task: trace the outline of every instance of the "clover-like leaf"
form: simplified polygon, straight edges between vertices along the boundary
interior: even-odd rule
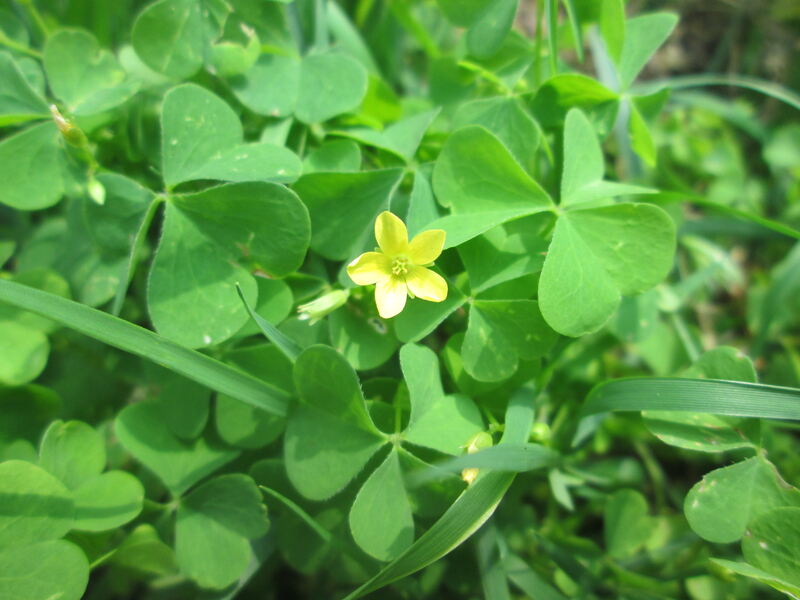
[[[357,108],[367,92],[367,74],[365,68],[355,60],[339,52],[328,51],[311,54],[300,59],[291,57],[263,54],[247,72],[230,80],[232,89],[242,103],[254,112],[275,117],[294,115],[304,123],[319,123]]]
[[[703,538],[716,543],[729,543],[740,539],[753,519],[772,509],[787,506],[800,507],[800,491],[783,481],[774,466],[763,457],[757,456],[730,466],[717,469],[707,474],[687,494],[684,504],[684,510],[687,520],[694,531]]]
[[[139,15],[133,25],[131,39],[136,53],[149,68],[175,79],[189,78],[201,68],[214,40],[221,34],[223,24],[231,7],[223,0],[158,0],[145,8]]]
[[[314,345],[308,348],[298,356],[294,366],[295,383],[300,398],[288,417],[284,441],[286,470],[291,482],[303,496],[315,500],[323,500],[337,493],[359,473],[373,454],[386,442],[385,437],[376,427],[368,413],[362,392],[355,372],[343,357],[330,347]]]
[[[91,115],[111,109],[123,103],[137,91],[140,83],[133,79],[128,79],[125,72],[110,52],[101,48],[93,35],[83,30],[71,29],[63,29],[48,37],[43,54],[43,59],[49,85],[54,95],[65,103],[72,114],[80,115]]]
[[[397,449],[393,448],[382,464],[376,468],[363,485],[356,496],[349,514],[349,526],[356,543],[369,554],[380,560],[386,561],[392,560],[414,542],[414,523],[408,495],[405,487]]]
[[[58,142],[58,131],[54,123],[50,122],[33,126],[0,141],[0,178],[3,182],[0,192],[0,202],[18,210],[38,210],[52,206],[60,200],[65,191],[64,172],[65,167],[63,153]]]
[[[9,125],[35,119],[49,118],[48,106],[44,99],[30,84],[23,74],[14,58],[7,52],[0,52],[0,80],[3,84],[3,92],[0,96],[0,126]]]
[[[552,201],[540,185],[529,176],[515,160],[504,144],[484,127],[472,125],[458,130],[449,137],[437,161],[433,175],[433,187],[439,202],[452,208],[452,214],[431,223],[428,227],[443,229],[447,232],[445,247],[454,247],[504,222],[524,216],[554,209]]]
[[[292,187],[307,206],[311,221],[311,248],[323,256],[333,260],[349,260],[361,251],[373,236],[372,224],[380,212],[389,208],[389,201],[402,177],[402,169],[387,169],[356,173],[311,173],[302,177]]]
[[[201,479],[235,458],[240,453],[236,450],[206,439],[202,437],[190,442],[183,441],[172,432],[164,421],[157,404],[143,402],[128,406],[119,413],[115,421],[115,432],[121,443],[135,458],[156,474],[170,491],[175,495],[181,494]]]
[[[211,92],[194,84],[185,84],[172,89],[165,95],[161,118],[163,171],[165,183],[171,187],[183,182],[200,179],[215,179],[227,181],[272,181],[284,183],[294,181],[300,174],[302,166],[298,157],[285,147],[265,142],[243,144],[242,124],[228,104]]]
[[[72,528],[75,510],[72,495],[63,484],[45,470],[31,463],[18,460],[10,460],[0,463],[0,548],[11,546],[23,546],[27,544],[60,538]]]
[[[177,562],[181,572],[195,580],[202,587],[222,589],[236,581],[248,566],[252,555],[252,551],[248,540],[260,537],[267,531],[268,523],[260,492],[254,482],[249,476],[241,474],[228,474],[216,478],[200,486],[180,501],[177,513],[175,546]]]
[[[247,259],[274,276],[285,276],[300,266],[308,247],[310,230],[307,211],[295,194],[280,185],[262,182],[224,185],[194,194],[173,197],[166,207],[164,230],[151,270],[148,291],[148,305],[153,322],[159,332],[178,342],[191,347],[207,346],[228,339],[248,321],[248,315],[235,290],[238,283],[250,304],[255,304],[257,291],[255,279],[238,261]]]
[[[598,208],[569,211],[558,218],[539,281],[539,303],[544,318],[553,329],[565,335],[578,336],[597,330],[610,318],[620,304],[622,294],[628,295],[643,292],[659,283],[671,268],[675,245],[675,225],[666,212],[654,205],[622,203]]]
[[[545,355],[556,340],[557,335],[543,319],[537,302],[533,300],[476,300],[471,304],[468,328],[462,346],[463,363],[467,373],[479,381],[500,381],[514,375],[520,359],[534,359]]]

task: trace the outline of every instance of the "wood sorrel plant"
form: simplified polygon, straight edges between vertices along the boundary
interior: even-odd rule
[[[520,3],[516,0],[359,1],[297,0],[166,0],[114,3],[113,20],[102,2],[16,0],[0,8],[0,284],[0,598],[349,598],[515,598],[721,598],[800,597],[800,477],[794,421],[800,420],[800,389],[759,384],[753,361],[731,344],[750,349],[769,383],[797,385],[798,246],[798,190],[786,184],[786,208],[738,204],[698,184],[722,172],[749,182],[739,169],[705,165],[715,131],[728,131],[727,156],[741,151],[721,117],[752,132],[765,126],[725,104],[679,94],[686,81],[640,82],[641,72],[678,24],[671,12],[627,16],[624,0]],[[786,148],[800,150],[789,127],[759,138],[776,182],[790,181],[800,167]],[[743,267],[732,258],[731,223],[768,248],[751,291],[742,291]],[[771,83],[728,79],[799,108],[796,95]],[[748,299],[747,315],[735,302],[714,313],[696,308],[723,293]]]

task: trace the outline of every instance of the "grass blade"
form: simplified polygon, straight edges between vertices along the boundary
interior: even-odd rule
[[[153,332],[103,312],[64,298],[9,281],[0,280],[0,301],[46,317],[83,334],[120,349],[142,357],[206,386],[276,415],[285,416],[288,399],[286,393],[256,378],[201,353],[184,347],[164,338]]]
[[[800,420],[800,389],[722,380],[644,377],[613,380],[595,386],[589,394],[580,414],[581,418],[573,442],[575,446],[592,433],[605,413],[617,411],[640,411],[644,410],[694,412],[743,417],[775,419]]]
[[[302,348],[273,325],[256,313],[246,300],[240,286],[237,284],[236,289],[247,311],[256,324],[267,339],[281,350],[286,357],[293,363],[302,351]]]

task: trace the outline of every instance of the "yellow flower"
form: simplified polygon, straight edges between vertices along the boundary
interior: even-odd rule
[[[389,211],[383,211],[376,220],[374,233],[381,251],[363,253],[347,266],[347,273],[357,285],[376,284],[375,297],[380,317],[390,318],[400,313],[405,305],[407,295],[434,302],[440,302],[446,299],[448,290],[446,281],[438,274],[423,265],[430,265],[441,254],[446,235],[444,230],[429,230],[416,235],[409,244],[407,230],[403,221]]]

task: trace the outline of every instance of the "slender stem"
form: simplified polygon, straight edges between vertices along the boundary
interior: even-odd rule
[[[160,204],[164,201],[165,197],[161,195],[157,195],[153,199],[147,209],[134,238],[128,260],[125,266],[124,272],[117,289],[111,311],[114,316],[118,316],[121,310],[127,291],[128,287],[136,268],[137,259],[144,244],[150,226]]]
[[[691,361],[694,362],[700,357],[701,352],[694,340],[693,340],[683,319],[676,311],[670,314],[671,321]]]
[[[37,59],[42,59],[42,53],[36,50],[32,49],[9,38],[2,32],[0,32],[0,44],[9,48]]]

